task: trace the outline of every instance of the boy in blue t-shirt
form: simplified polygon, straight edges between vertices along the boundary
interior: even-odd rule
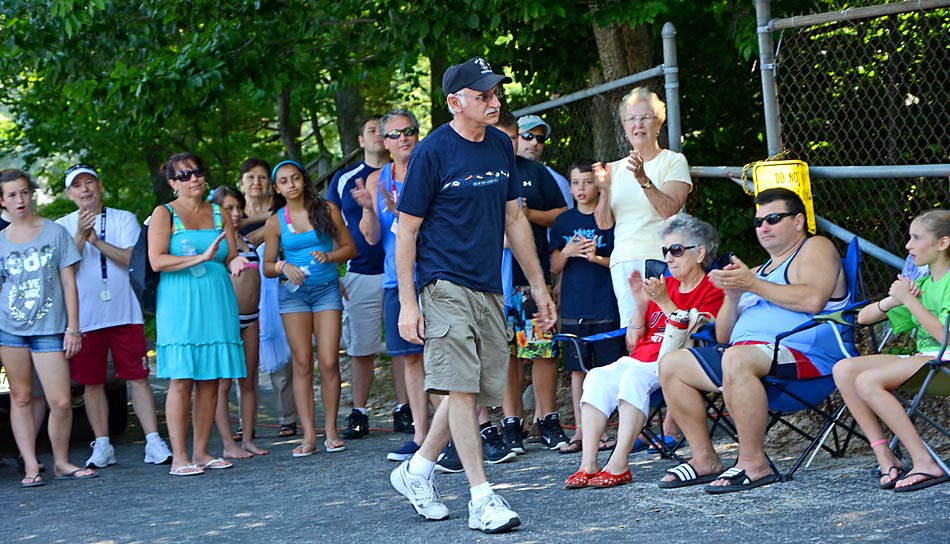
[[[592,170],[592,160],[581,159],[570,166],[569,175],[571,193],[577,203],[576,207],[559,215],[551,228],[550,241],[552,253],[551,274],[561,274],[561,291],[560,302],[561,332],[583,337],[620,328],[618,309],[610,278],[609,257],[613,249],[613,228],[604,230],[597,227],[593,214],[600,196]],[[579,404],[585,372],[573,349],[565,349],[564,354],[565,369],[571,371],[572,399],[575,422],[581,421]],[[593,366],[604,366],[625,355],[625,342],[623,337],[591,343]],[[563,454],[581,451],[580,430],[577,429],[569,444],[560,450]]]

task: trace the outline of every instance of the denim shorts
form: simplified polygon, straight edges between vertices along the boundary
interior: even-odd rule
[[[29,348],[31,352],[41,353],[42,352],[60,352],[64,351],[64,334],[36,335],[27,335],[23,336],[11,334],[4,331],[0,330],[0,346],[23,348]]]
[[[314,313],[332,310],[343,311],[342,299],[338,278],[325,284],[313,285],[305,283],[294,292],[290,292],[285,284],[280,285],[278,292],[279,314],[296,313]]]

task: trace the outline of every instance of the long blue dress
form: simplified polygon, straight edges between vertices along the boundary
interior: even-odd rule
[[[222,240],[213,260],[182,270],[161,273],[157,294],[156,327],[157,376],[161,378],[207,380],[222,378],[242,378],[247,375],[242,341],[240,336],[237,303],[225,264],[228,251],[227,243]],[[201,255],[222,231],[220,208],[214,204],[214,229],[186,230],[171,206],[166,205],[173,217],[173,229],[169,245],[169,254],[180,256],[190,254],[192,250]]]

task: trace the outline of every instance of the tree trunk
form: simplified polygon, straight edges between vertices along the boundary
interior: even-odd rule
[[[157,202],[162,203],[170,201],[173,195],[165,175],[161,168],[166,157],[166,153],[163,148],[156,146],[146,147],[145,154],[146,160]]]
[[[358,138],[359,134],[359,126],[363,117],[363,99],[359,87],[355,85],[350,85],[335,92],[334,96],[337,112],[337,121],[341,145],[341,150],[344,157],[349,155],[352,151],[359,148]]]
[[[593,31],[600,59],[602,82],[610,82],[652,67],[652,51],[649,27],[643,24],[631,29],[628,24],[602,26],[594,22]],[[617,111],[620,99],[631,89],[621,89],[614,92],[601,94],[594,98],[593,123],[594,156],[618,158],[625,155],[629,145],[625,138]]]
[[[429,55],[430,71],[430,96],[432,100],[430,111],[431,128],[433,129],[451,120],[451,115],[447,109],[445,98],[442,94],[441,78],[445,71],[449,65],[445,56],[441,54]],[[435,97],[443,97],[438,99]]]
[[[293,118],[291,104],[291,92],[289,86],[284,86],[282,89],[278,99],[278,130],[280,138],[290,159],[302,164],[302,155],[300,141],[300,127],[299,123],[294,123]]]

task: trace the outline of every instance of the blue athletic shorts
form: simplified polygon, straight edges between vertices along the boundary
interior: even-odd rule
[[[411,343],[406,341],[400,336],[398,328],[398,318],[401,306],[399,301],[398,292],[398,288],[385,288],[383,294],[384,320],[387,352],[391,356],[399,356],[419,353],[423,353],[424,346]]]

